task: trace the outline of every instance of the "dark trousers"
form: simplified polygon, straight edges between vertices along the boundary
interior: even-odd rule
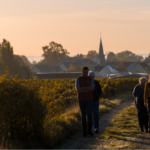
[[[99,101],[94,101],[93,104],[93,109],[94,123],[94,129],[99,129]]]
[[[148,97],[148,106],[147,107],[149,119],[148,127],[150,128],[150,97]]]
[[[89,133],[92,129],[92,113],[93,101],[79,101],[79,105],[81,113],[81,123],[82,121],[83,132],[86,132],[87,131],[86,122],[86,117],[87,115],[88,127],[88,128]]]
[[[138,111],[138,119],[140,128],[143,128],[145,125],[145,129],[148,129],[148,119],[149,121],[148,116],[148,112],[146,107],[144,105],[143,109],[140,109],[139,113]]]

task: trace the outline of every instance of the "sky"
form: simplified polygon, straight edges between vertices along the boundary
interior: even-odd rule
[[[34,57],[37,56],[41,56],[43,52],[42,47],[49,44],[49,42],[54,41],[57,43],[62,44],[65,49],[70,52],[70,57],[79,53],[87,54],[88,50],[96,50],[98,53],[100,38],[100,31],[103,44],[104,52],[106,54],[110,51],[115,53],[120,52],[125,50],[129,50],[135,53],[144,54],[148,54],[150,51],[150,44],[149,40],[150,36],[150,0],[0,0],[0,42],[2,42],[3,38],[7,39],[10,42],[14,49],[15,54],[30,56]]]

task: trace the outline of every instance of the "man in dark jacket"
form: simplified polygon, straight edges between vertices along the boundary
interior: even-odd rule
[[[88,71],[89,71],[88,67],[83,67],[82,70],[82,74],[81,76],[77,78],[75,85],[76,86],[77,96],[79,103],[80,110],[81,112],[81,116],[83,131],[83,135],[84,137],[89,136],[93,136],[94,134],[92,132],[92,115],[93,99],[93,91],[95,87],[94,80],[94,79],[88,76]],[[86,117],[87,115],[88,127],[88,133],[86,127],[87,126],[86,123]]]
[[[133,95],[135,99],[135,106],[138,113],[138,117],[139,125],[141,129],[141,133],[142,132],[144,131],[143,127],[145,126],[145,132],[148,133],[148,113],[147,109],[144,104],[144,90],[145,84],[147,81],[148,80],[144,77],[141,77],[139,80],[139,84],[135,86],[134,90],[133,91]]]
[[[98,133],[99,131],[99,100],[100,96],[102,93],[101,87],[98,81],[94,80],[95,86],[95,88],[93,92],[93,111],[94,121],[94,125],[95,133]],[[95,75],[96,74],[92,71],[91,71],[88,73],[90,74],[88,75],[94,79]]]

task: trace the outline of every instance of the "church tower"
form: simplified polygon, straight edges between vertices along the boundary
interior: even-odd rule
[[[105,63],[105,56],[103,52],[103,47],[101,37],[100,39],[99,52],[98,59],[100,60],[99,63],[100,61],[99,65],[103,66]]]

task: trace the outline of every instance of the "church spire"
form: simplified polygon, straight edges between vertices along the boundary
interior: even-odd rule
[[[104,55],[103,51],[103,47],[101,37],[100,39],[99,52],[99,56],[103,56]]]
[[[100,59],[100,65],[104,65],[105,63],[105,56],[103,51],[103,47],[101,37],[100,38],[99,52],[98,59]]]

